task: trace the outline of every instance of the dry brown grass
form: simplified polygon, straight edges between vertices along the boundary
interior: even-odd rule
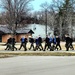
[[[15,52],[16,53],[12,52],[11,52],[9,53],[0,53],[0,58],[4,58],[17,56],[75,56],[75,53],[71,52],[73,53],[69,52],[19,52],[21,53]]]
[[[6,46],[4,46],[0,45],[0,50],[1,50],[0,54],[0,58],[4,58],[16,56],[75,56],[75,51],[69,52],[70,51],[67,52],[65,48],[65,43],[63,42],[61,42],[62,51],[44,51],[46,52],[40,51],[26,51],[26,52],[22,50],[23,51],[4,51],[4,50]],[[20,47],[20,43],[16,44],[16,47],[19,48]],[[31,47],[30,46],[30,44],[28,42],[27,48]],[[74,49],[75,47],[75,43],[73,43]],[[44,46],[44,42],[42,45]],[[4,52],[2,52],[3,49]]]

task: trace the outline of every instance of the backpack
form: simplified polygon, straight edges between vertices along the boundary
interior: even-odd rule
[[[23,44],[25,42],[25,38],[23,38],[21,40]]]
[[[53,38],[50,37],[49,40],[50,43],[53,43]]]
[[[54,36],[53,41],[53,43],[56,44],[56,38]]]

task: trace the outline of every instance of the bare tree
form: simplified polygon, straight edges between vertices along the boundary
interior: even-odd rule
[[[28,4],[31,3],[29,2],[33,0],[1,0],[3,8],[4,8],[8,15],[7,14],[6,19],[10,28],[13,32],[12,36],[13,34],[13,38],[14,36],[16,32],[15,32],[18,25],[19,24],[24,20],[21,18],[26,17],[27,14],[29,10]],[[14,51],[14,46],[12,41],[12,47]]]
[[[54,32],[54,25],[55,17],[54,19],[55,13],[51,8],[50,4],[46,2],[42,4],[41,5],[42,9],[43,7],[43,18],[42,18],[44,22],[44,23],[46,26],[46,35],[47,33],[47,25],[51,27],[49,28],[52,28]]]
[[[57,35],[58,34],[59,35],[60,34],[61,39],[65,33],[66,35],[66,33],[70,35],[72,38],[73,34],[73,27],[75,23],[74,21],[75,19],[75,15],[74,17],[75,13],[75,0],[51,0],[53,1],[52,4],[48,4],[47,2],[44,3],[40,6],[44,9],[40,12],[42,12],[42,14],[41,18],[44,24],[46,24],[53,28],[54,32],[56,28],[57,29],[56,33],[58,31]]]
[[[53,0],[53,2],[52,7],[55,12],[56,16],[57,25],[55,26],[58,26],[59,34],[60,32],[60,36],[61,38],[66,31],[67,34],[68,32],[71,37],[72,35],[72,24],[73,16],[75,5],[75,0]]]
[[[9,25],[11,26],[15,24],[17,24],[15,25],[16,27],[18,23],[19,25],[21,22],[23,17],[26,17],[27,14],[30,9],[28,5],[29,5],[29,3],[33,0],[1,0],[2,2],[2,4],[8,15],[6,18]]]
[[[63,7],[61,8],[63,15],[62,14],[63,21],[62,19],[64,30],[67,31],[67,32],[72,38],[73,33],[72,35],[73,26],[72,22],[73,24],[73,17],[74,19],[73,15],[74,11],[74,7],[75,3],[74,5],[75,0],[64,0]]]

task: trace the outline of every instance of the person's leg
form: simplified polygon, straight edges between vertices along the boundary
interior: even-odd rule
[[[66,51],[69,51],[69,47],[70,47],[68,42],[66,45]]]
[[[27,51],[27,46],[26,48],[27,43],[25,43],[25,46],[24,51]]]
[[[43,51],[43,47],[41,43],[40,46]]]
[[[14,44],[12,42],[12,51],[14,51]]]
[[[59,46],[60,50],[62,50],[60,43]]]
[[[46,47],[48,51],[49,47],[48,43],[47,42],[47,46]]]
[[[39,49],[39,45],[37,43],[34,50],[35,51]]]
[[[56,44],[53,44],[53,52],[56,48]],[[58,46],[58,45],[57,44],[57,46]]]
[[[6,51],[8,47],[8,46],[8,43],[5,49]]]
[[[57,46],[58,48],[58,44],[57,43],[55,49],[59,50],[58,49]]]
[[[47,46],[47,43],[45,43],[44,50],[42,51],[45,51]]]
[[[23,44],[22,42],[19,49],[20,50],[22,48]]]
[[[33,51],[34,49],[34,43],[32,43]]]
[[[14,47],[17,51],[17,49],[14,44]]]
[[[30,51],[32,47],[32,42],[29,49]]]
[[[73,44],[71,42],[70,47],[73,51],[74,49]]]
[[[12,50],[12,44],[8,44],[8,50]]]
[[[37,48],[41,50],[40,45],[39,43],[37,46]]]

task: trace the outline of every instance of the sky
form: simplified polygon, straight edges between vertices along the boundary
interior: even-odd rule
[[[33,11],[37,11],[41,10],[40,4],[41,6],[41,4],[46,2],[51,3],[52,0],[35,0],[31,2],[32,8],[33,6]],[[0,11],[4,11],[1,9],[0,7]],[[1,2],[0,1],[0,3],[1,3]]]
[[[31,3],[35,12],[36,11],[37,11],[41,9],[40,4],[41,6],[41,4],[46,2],[51,3],[52,0],[35,0]]]

